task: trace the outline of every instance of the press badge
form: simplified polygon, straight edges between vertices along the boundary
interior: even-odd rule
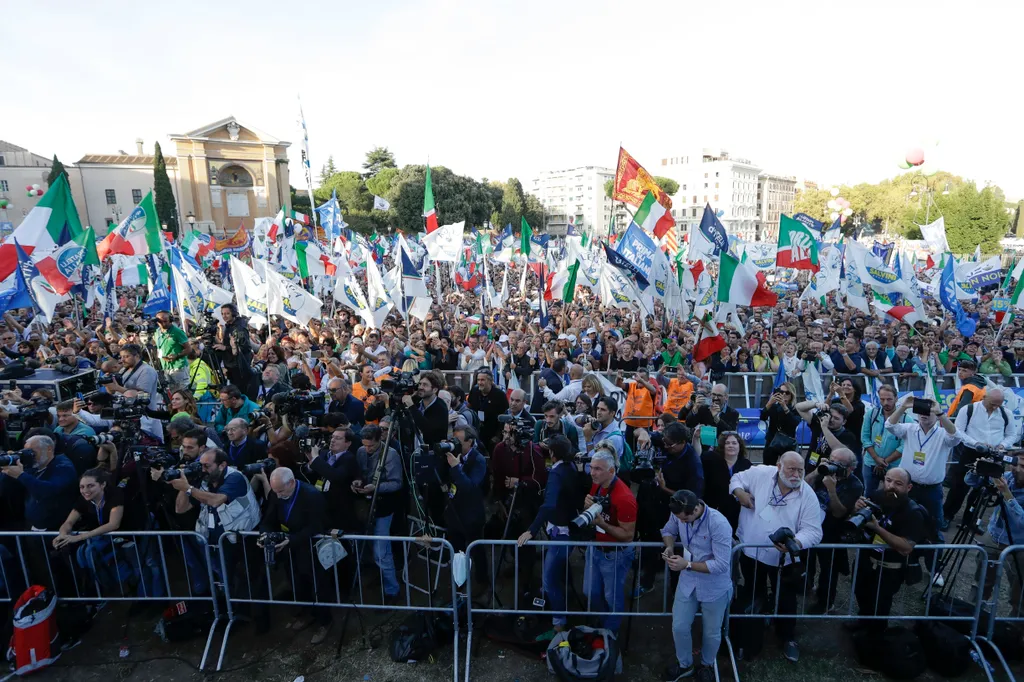
[[[921,451],[916,451],[913,455],[913,464],[920,466],[925,466],[925,453]]]
[[[284,524],[280,524],[280,528],[281,532],[288,533],[290,532],[288,527]]]
[[[885,545],[887,544],[884,539],[882,539],[880,535],[876,534],[875,533],[872,540],[872,544],[877,545]]]
[[[765,506],[758,514],[759,518],[765,521],[772,521],[773,517],[770,506]]]
[[[883,438],[881,434],[880,434],[876,436],[875,437],[874,441],[876,445],[881,445]]]
[[[821,456],[818,452],[811,452],[808,460],[811,466],[816,466]]]
[[[207,517],[207,525],[209,529],[215,529],[216,525],[216,520],[214,517],[213,513],[209,513]]]

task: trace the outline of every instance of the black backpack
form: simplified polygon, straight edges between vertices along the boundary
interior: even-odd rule
[[[923,648],[917,636],[910,630],[900,627],[890,627],[883,633],[872,631],[858,632],[853,639],[856,656],[861,664],[890,678],[900,680],[908,680],[916,678],[926,670],[927,666]]]
[[[165,609],[155,628],[156,634],[165,642],[182,642],[201,636],[206,633],[213,621],[213,609],[211,603],[199,601],[179,601]]]
[[[945,677],[958,677],[968,670],[972,663],[971,653],[973,649],[969,638],[942,622],[930,621],[918,621],[913,628],[921,643],[929,669]]]
[[[438,644],[433,613],[415,613],[409,617],[391,633],[389,651],[392,661],[400,663],[406,663],[431,660]]]
[[[756,657],[763,649],[766,624],[766,618],[758,617],[729,618],[729,637],[733,647],[738,653],[738,658],[749,661]],[[734,614],[748,616],[764,614],[767,612],[765,600],[760,597],[750,597],[742,594],[733,601],[730,611]]]

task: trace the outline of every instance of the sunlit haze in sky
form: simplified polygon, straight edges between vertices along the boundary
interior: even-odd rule
[[[879,180],[899,173],[896,164],[909,148],[935,139],[942,169],[1003,188],[1010,199],[1024,197],[1024,136],[1021,132],[1024,4],[1015,2],[791,1],[520,1],[204,2],[30,2],[8,7],[0,27],[0,62],[3,66],[0,138],[69,163],[88,153],[134,152],[137,137],[151,144],[229,116],[291,142],[292,184],[300,187],[296,94],[302,95],[315,177],[330,154],[340,169],[358,170],[366,151],[376,144],[390,147],[400,164],[429,162],[478,178],[529,180],[538,172],[584,165],[614,166],[619,142],[655,174],[661,158],[716,146],[772,172],[829,184]]]

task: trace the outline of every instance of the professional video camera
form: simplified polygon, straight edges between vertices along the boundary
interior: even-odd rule
[[[25,468],[30,468],[34,461],[34,451],[30,449],[24,449],[16,451],[9,451],[0,455],[0,467],[6,467],[15,465],[20,462]]]
[[[278,466],[277,461],[272,458],[266,458],[266,459],[241,467],[240,471],[247,477],[255,476],[260,473],[265,473],[269,476],[276,468]]]
[[[70,365],[65,362],[63,356],[47,358],[42,364],[46,367],[60,373],[72,375],[78,373],[78,367]]]
[[[830,461],[827,460],[820,463],[817,467],[817,472],[821,477],[828,476],[833,476],[837,478],[842,478],[847,477],[848,469]]]
[[[155,467],[163,469],[167,469],[177,464],[177,459],[167,451],[164,447],[158,446],[132,446],[127,449],[126,458],[130,457],[137,463],[138,468],[144,468]]]
[[[641,484],[654,482],[656,469],[660,468],[668,458],[663,451],[664,444],[663,435],[657,432],[650,432],[650,446],[636,450],[631,478]]]
[[[436,443],[432,446],[424,444],[417,451],[413,453],[412,466],[413,473],[416,483],[423,485],[446,482],[446,478],[442,478],[442,474],[446,477],[450,468],[447,464],[446,457],[448,453],[461,457],[462,451],[461,442],[455,439],[450,439]]]
[[[315,415],[322,415],[325,411],[325,393],[301,390],[293,390],[286,393],[281,393],[272,397],[277,413],[282,416]]]
[[[271,567],[276,564],[276,546],[288,539],[287,533],[274,531],[272,532],[267,532],[260,536],[260,542],[263,548],[265,561],[266,565]]]
[[[521,448],[525,447],[532,442],[533,430],[532,424],[527,420],[521,417],[515,417],[511,415],[503,414],[498,416],[498,421],[503,424],[512,424],[516,445]]]
[[[780,527],[770,534],[768,539],[774,544],[785,546],[794,563],[799,563],[801,547],[796,541],[794,531],[787,527]]]
[[[49,417],[49,410],[54,404],[52,399],[40,397],[31,398],[28,405],[23,405],[17,413],[23,420],[28,421],[34,418],[45,416]]]
[[[116,378],[113,374],[103,374],[101,373],[96,380],[97,385],[105,386],[110,384],[114,382]]]
[[[151,397],[146,393],[141,392],[133,397],[127,397],[122,394],[117,395],[110,406],[102,408],[100,413],[100,417],[105,420],[114,421],[122,421],[135,420],[145,415]]]
[[[845,542],[857,542],[863,539],[864,533],[863,527],[876,514],[881,515],[884,513],[881,506],[869,500],[865,500],[867,506],[854,512],[845,520],[844,527],[841,538]]]
[[[610,506],[610,495],[592,495],[593,503],[589,507],[572,520],[572,523],[575,528],[582,529],[592,524],[597,516],[603,513],[604,510]]]
[[[1009,455],[986,446],[981,446],[975,449],[979,451],[978,459],[975,462],[974,467],[975,473],[979,476],[989,478],[998,478],[1002,476],[1005,471],[1006,465],[1015,466],[1018,462],[1018,457],[1014,455]]]
[[[214,344],[218,328],[218,322],[211,312],[203,310],[200,314],[200,319],[192,322],[191,326],[193,337],[197,340],[201,341],[206,347],[210,347]]]
[[[418,385],[415,376],[412,372],[401,372],[396,379],[386,379],[382,380],[380,386],[381,390],[394,396],[411,395],[417,391]],[[400,404],[400,401],[394,401],[392,405]]]
[[[167,468],[160,477],[163,482],[175,480],[184,476],[190,483],[194,484],[199,481],[203,474],[202,462],[196,461],[192,461],[184,464]]]

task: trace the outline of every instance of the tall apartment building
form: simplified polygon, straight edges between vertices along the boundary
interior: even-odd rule
[[[614,212],[616,229],[623,230],[628,226],[630,218],[625,209],[618,202],[614,202],[605,195],[605,182],[614,179],[615,169],[596,166],[584,166],[570,169],[540,172],[524,190],[538,198],[545,209],[545,221],[544,230],[553,235],[564,235],[570,222],[596,236],[606,236]]]
[[[777,240],[778,236],[781,214],[786,214],[792,216],[795,201],[796,183],[796,178],[780,176],[768,173],[761,173],[758,179],[757,204],[759,219],[759,224],[756,236],[756,241],[772,242]]]

